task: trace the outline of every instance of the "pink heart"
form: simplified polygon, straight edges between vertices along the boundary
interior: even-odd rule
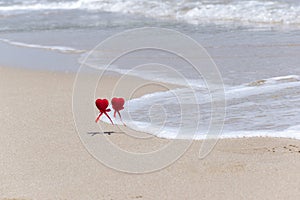
[[[125,100],[122,98],[118,98],[114,97],[111,101],[113,109],[117,111],[124,109]]]

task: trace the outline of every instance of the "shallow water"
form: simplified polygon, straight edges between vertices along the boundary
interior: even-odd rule
[[[225,94],[227,103],[223,137],[265,136],[298,138],[300,117],[298,116],[300,85],[299,79],[300,71],[299,63],[300,41],[300,6],[297,0],[281,1],[263,1],[259,0],[253,1],[230,0],[198,1],[189,0],[185,1],[125,1],[117,0],[107,1],[101,0],[39,1],[35,0],[17,1],[0,0],[0,46],[1,56],[0,65],[50,70],[71,71],[76,72],[87,53],[100,42],[108,37],[125,30],[148,26],[162,27],[177,30],[188,35],[203,45],[215,62],[221,73],[225,87]],[[168,70],[157,69],[146,65],[136,70],[132,70],[135,65],[156,62],[170,66],[191,82],[194,87],[176,90],[175,94],[188,100],[183,104],[176,103],[174,93],[169,92],[153,94],[136,99],[127,102],[124,117],[129,127],[159,135],[163,137],[174,138],[179,125],[184,128],[187,138],[202,138],[208,129],[211,112],[210,92],[205,86],[205,82],[201,76],[195,74],[188,65],[177,57],[164,52],[144,50],[129,55],[111,65],[109,70],[115,73],[124,74],[131,70],[129,74],[148,79],[168,83],[175,83],[185,87],[185,81],[181,82],[176,76],[171,76]],[[90,59],[88,64],[101,68],[101,52]],[[197,98],[197,105],[188,101],[189,97],[196,94]],[[184,107],[186,115],[183,122],[180,107]],[[155,110],[165,110],[163,116]],[[196,132],[191,130],[195,130],[195,124],[199,126]],[[133,120],[128,122],[129,116]],[[194,110],[195,106],[200,110]]]

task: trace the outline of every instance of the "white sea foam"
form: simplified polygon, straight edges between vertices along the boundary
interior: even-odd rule
[[[45,1],[41,2],[31,1],[24,1],[23,3],[19,4],[0,5],[0,11],[5,12],[8,14],[11,12],[53,10],[72,10],[76,9],[87,10],[112,12],[130,14],[136,14],[154,18],[169,19],[184,21],[189,23],[196,24],[207,22],[217,22],[226,23],[231,22],[269,24],[300,24],[300,8],[299,4],[291,4],[287,2],[271,0],[267,1],[258,0],[240,1],[218,1],[214,0],[210,1],[176,0],[163,1],[161,0],[154,0],[150,1],[146,0],[75,0],[73,1],[63,1],[57,2]]]
[[[205,133],[197,132],[190,134],[183,134],[185,133],[178,134],[179,129],[168,127],[159,127],[152,125],[148,123],[137,121],[131,121],[125,120],[126,125],[130,128],[134,130],[144,132],[161,138],[172,139],[183,139],[204,140],[209,136]],[[242,131],[230,131],[222,130],[220,134],[215,138],[220,139],[245,138],[258,137],[262,137],[285,138],[296,139],[300,140],[300,126],[292,126],[284,130],[279,131],[273,130],[264,130],[246,131],[248,130]],[[103,118],[101,120],[107,123],[110,123],[109,119]],[[124,125],[118,119],[115,124]],[[189,130],[184,131],[187,133]]]
[[[61,46],[52,46],[46,45],[32,44],[15,41],[10,40],[6,39],[0,38],[0,42],[3,42],[11,45],[28,48],[34,48],[48,50],[53,51],[57,51],[63,53],[69,53],[78,54],[86,52],[85,50],[81,50],[69,47]]]
[[[290,75],[260,80],[242,85],[237,87],[227,87],[225,92],[227,104],[227,114],[223,131],[219,138],[265,137],[276,137],[300,139],[300,117],[298,116],[300,112],[300,95],[300,76],[296,75]],[[205,93],[196,89],[180,88],[169,91],[152,93],[145,95],[139,98],[133,99],[126,102],[125,109],[122,113],[125,122],[127,126],[135,130],[149,133],[159,137],[175,139],[205,139],[209,126],[211,97],[209,93]],[[196,101],[201,109],[197,110],[193,101],[193,95],[196,95]],[[179,108],[186,110],[182,119],[182,112]],[[178,96],[182,101],[180,104],[177,100]],[[153,110],[153,106],[158,106],[158,108]],[[109,122],[104,117],[102,120]],[[121,124],[118,120],[116,124]]]

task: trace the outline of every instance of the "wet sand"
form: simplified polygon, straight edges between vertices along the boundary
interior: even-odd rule
[[[172,165],[156,172],[139,175],[124,173],[106,167],[89,154],[78,137],[72,114],[72,92],[75,75],[52,72],[34,71],[0,67],[0,78],[1,95],[0,104],[1,109],[0,144],[0,199],[68,199],[72,200],[79,199],[298,199],[300,195],[299,187],[300,183],[300,141],[291,139],[269,138],[256,138],[228,139],[220,140],[209,156],[202,160],[197,157],[202,141],[195,141],[185,154]],[[152,137],[146,140],[135,139],[125,134],[104,135],[118,146],[129,151],[144,152],[156,149],[170,142],[169,140]],[[117,79],[113,77],[107,77],[102,80],[112,87]],[[101,123],[101,126],[111,130],[119,131],[117,127]],[[150,88],[145,89],[149,92],[160,89],[158,87]],[[107,92],[109,94],[110,86],[102,90]],[[142,90],[137,96],[144,94],[146,90]],[[100,137],[96,134],[90,137]]]

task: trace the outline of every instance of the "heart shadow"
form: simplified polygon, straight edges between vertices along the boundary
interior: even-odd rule
[[[109,131],[105,131],[103,132],[88,132],[86,133],[92,136],[94,136],[100,134],[105,134],[109,135],[114,134],[121,134],[125,132],[121,132]]]

